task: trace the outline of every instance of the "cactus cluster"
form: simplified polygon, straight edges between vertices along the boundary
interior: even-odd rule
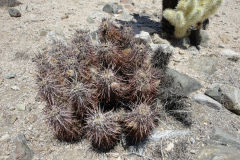
[[[204,20],[205,20],[211,15],[215,13],[215,12],[221,4],[223,0],[179,0],[177,5],[175,9],[165,9],[163,13],[164,18],[168,20],[175,28],[175,32],[174,33],[175,37],[180,38],[186,36],[188,31],[192,26],[195,27],[198,23],[202,24]]]
[[[163,85],[164,79],[167,76],[165,72],[170,56],[170,55],[159,57],[162,64],[157,66],[158,68],[151,64],[153,52],[147,43],[143,40],[134,38],[133,33],[130,27],[126,27],[120,28],[109,21],[104,20],[99,28],[97,33],[99,40],[93,44],[90,34],[84,31],[77,31],[72,41],[67,45],[57,43],[54,48],[36,56],[35,60],[38,69],[37,80],[40,96],[46,103],[45,112],[50,125],[53,128],[55,137],[64,141],[75,141],[85,137],[90,141],[93,147],[104,151],[113,148],[119,140],[119,136],[123,133],[128,137],[132,137],[135,144],[146,139],[157,124],[156,103],[156,99],[159,93],[158,90],[159,86]]]

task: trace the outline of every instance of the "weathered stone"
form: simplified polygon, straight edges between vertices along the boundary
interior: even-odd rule
[[[141,33],[135,35],[135,38],[139,38],[147,42],[148,43],[152,43],[151,37],[149,33],[144,31],[139,32]]]
[[[19,104],[18,106],[17,104],[17,109],[20,111],[25,111],[26,110],[26,106],[23,104]]]
[[[59,31],[49,31],[46,36],[46,42],[51,45],[55,44],[59,42],[65,44],[66,42],[66,40],[63,34]]]
[[[8,8],[9,15],[12,17],[21,17],[21,15],[20,11],[14,8],[10,8],[9,10]]]
[[[228,59],[234,61],[238,61],[240,58],[240,54],[230,49],[224,49],[220,51],[220,53],[221,55],[226,57]]]
[[[103,10],[103,11],[108,13],[117,14],[121,12],[123,8],[121,7],[123,6],[116,4],[118,3],[108,3],[104,5]]]
[[[201,39],[201,44],[200,45],[204,47],[207,47],[208,43],[210,39],[207,31],[206,30],[202,30],[200,31]]]
[[[215,127],[214,130],[214,134],[212,138],[212,139],[217,141],[217,142],[222,144],[225,145],[230,145],[236,147],[240,149],[240,139],[238,139],[234,136],[219,128]]]
[[[33,151],[28,147],[26,139],[24,134],[18,134],[14,141],[15,141],[16,148],[15,149],[14,155],[15,159],[27,160],[31,160],[33,157]]]
[[[216,67],[218,63],[217,60],[218,59],[214,57],[203,56],[199,57],[194,57],[191,59],[190,60],[190,66],[188,66],[197,72],[203,73],[205,74],[212,75],[217,69]]]
[[[190,130],[162,130],[164,131],[158,130],[156,128],[156,131],[155,129],[149,138],[150,141],[158,142],[162,140],[166,140],[172,138],[184,136],[191,134]]]
[[[6,75],[5,78],[8,79],[13,79],[17,76],[16,75],[15,73],[10,73]]]
[[[211,88],[208,88],[205,92],[206,95],[212,98],[220,103],[221,103],[221,101],[222,93],[219,85],[217,84]]]
[[[19,91],[21,89],[17,86],[11,86],[11,89],[17,91]]]
[[[236,149],[238,148],[224,146],[220,145],[210,145],[212,146],[208,146],[201,149],[197,157],[198,160],[239,160],[240,154],[240,150]]]
[[[205,105],[212,108],[219,110],[222,108],[222,105],[218,102],[211,98],[203,94],[198,94],[194,96],[193,99],[195,101],[203,105]]]
[[[221,88],[222,95],[221,102],[225,107],[226,108],[231,111],[239,115],[240,115],[240,89],[229,85],[222,85]]]
[[[167,69],[167,73],[171,76],[173,77],[174,81],[173,83],[176,88],[182,88],[183,92],[183,94],[187,96],[188,95],[193,92],[198,90],[203,87],[202,86],[198,81],[190,77],[185,74],[179,73],[178,71],[171,69]]]
[[[2,137],[1,135],[0,142],[9,141],[11,137],[10,136],[9,134],[4,134]]]

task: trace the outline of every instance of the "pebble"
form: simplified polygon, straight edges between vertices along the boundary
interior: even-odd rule
[[[17,109],[20,111],[25,111],[26,110],[26,106],[23,104],[19,104],[18,106],[17,104]]]
[[[122,6],[117,4],[118,3],[108,3],[104,5],[103,10],[105,12],[115,14],[120,14],[118,13],[122,12],[123,7]]]
[[[21,89],[17,86],[11,86],[11,89],[17,91],[19,91]]]
[[[174,144],[173,143],[169,143],[165,149],[168,153],[170,151],[174,148]]]
[[[227,57],[227,59],[234,61],[238,61],[240,58],[240,54],[230,49],[224,49],[220,51],[220,55]]]
[[[5,78],[8,79],[13,79],[17,76],[16,75],[15,73],[10,73],[6,75]]]
[[[10,8],[9,10],[8,8],[9,15],[12,17],[21,17],[21,15],[20,11],[14,8]]]
[[[18,119],[16,115],[11,115],[9,119],[10,124],[14,124],[16,120],[17,122],[17,118]]]
[[[141,33],[135,35],[135,38],[139,38],[143,40],[148,43],[152,43],[151,37],[149,33],[144,31],[139,32]]]
[[[3,134],[5,135],[1,136],[0,141],[1,142],[5,141],[9,141],[10,139],[10,135],[8,134]]]
[[[218,102],[211,98],[203,94],[198,94],[194,96],[193,99],[195,101],[203,105],[205,105],[212,108],[219,110],[222,108],[222,105]]]

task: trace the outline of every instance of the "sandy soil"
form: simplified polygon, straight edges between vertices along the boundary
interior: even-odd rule
[[[146,157],[128,156],[126,151],[120,145],[113,151],[103,156],[96,154],[89,149],[89,143],[84,141],[74,144],[68,144],[60,142],[53,138],[51,130],[49,130],[42,115],[42,110],[45,104],[38,101],[37,94],[37,87],[35,83],[35,66],[32,59],[36,53],[40,52],[50,45],[46,40],[46,34],[50,31],[54,31],[68,38],[73,34],[76,29],[86,29],[94,31],[100,23],[102,17],[117,17],[103,12],[102,9],[105,2],[119,2],[115,0],[30,0],[21,0],[21,5],[14,7],[20,10],[22,16],[18,18],[10,17],[8,13],[8,7],[0,3],[0,127],[0,137],[7,134],[11,137],[5,141],[0,141],[0,159],[12,159],[12,155],[14,151],[14,137],[20,133],[24,133],[28,141],[28,145],[34,152],[34,159],[135,159],[147,159]],[[189,67],[189,60],[194,56],[186,51],[176,47],[176,52],[169,66],[200,81],[204,87],[201,91],[204,91],[206,87],[214,82],[222,81],[240,87],[239,76],[240,63],[230,62],[223,57],[219,56],[218,53],[222,48],[220,47],[228,48],[240,53],[240,0],[227,0],[216,14],[210,18],[210,25],[208,29],[210,40],[207,47],[203,47],[196,57],[201,56],[215,56],[218,62],[216,74],[210,76],[199,73]],[[239,117],[225,110],[219,112],[194,104],[192,108],[195,122],[192,132],[194,137],[205,137],[196,141],[200,142],[190,147],[197,153],[199,148],[204,146],[204,142],[210,133],[213,126],[220,126],[227,129],[237,135],[240,131]],[[134,0],[135,6],[129,5],[125,5],[125,9],[132,13],[143,13],[152,17],[157,22],[161,21],[152,14],[157,13],[161,16],[161,0]],[[165,121],[160,128],[163,130],[168,129],[185,128],[177,122],[168,117],[164,117]],[[89,23],[86,19],[90,16],[94,17],[96,23]],[[8,74],[16,74],[15,78],[11,79],[5,79]],[[23,111],[18,108],[23,105],[27,108]],[[158,156],[156,151],[155,158],[154,154],[150,154],[154,160]],[[190,159],[194,159],[195,154],[189,154]],[[232,75],[232,80],[229,76]],[[225,75],[226,77],[220,76]]]

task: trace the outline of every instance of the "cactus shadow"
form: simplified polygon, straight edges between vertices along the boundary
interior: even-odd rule
[[[142,31],[148,32],[150,35],[157,34],[160,38],[165,39],[169,42],[172,46],[181,48],[182,49],[186,49],[186,48],[183,43],[187,43],[190,45],[188,41],[186,42],[186,39],[177,39],[172,36],[167,36],[167,34],[163,32],[162,27],[162,22],[161,20],[159,21],[152,20],[150,16],[142,15],[134,13],[135,14],[131,14],[134,18],[136,20],[129,21],[117,20],[118,23],[122,25],[126,25],[132,27],[134,34],[138,34]]]
[[[16,0],[0,0],[0,7],[14,7],[22,4],[22,3]]]

